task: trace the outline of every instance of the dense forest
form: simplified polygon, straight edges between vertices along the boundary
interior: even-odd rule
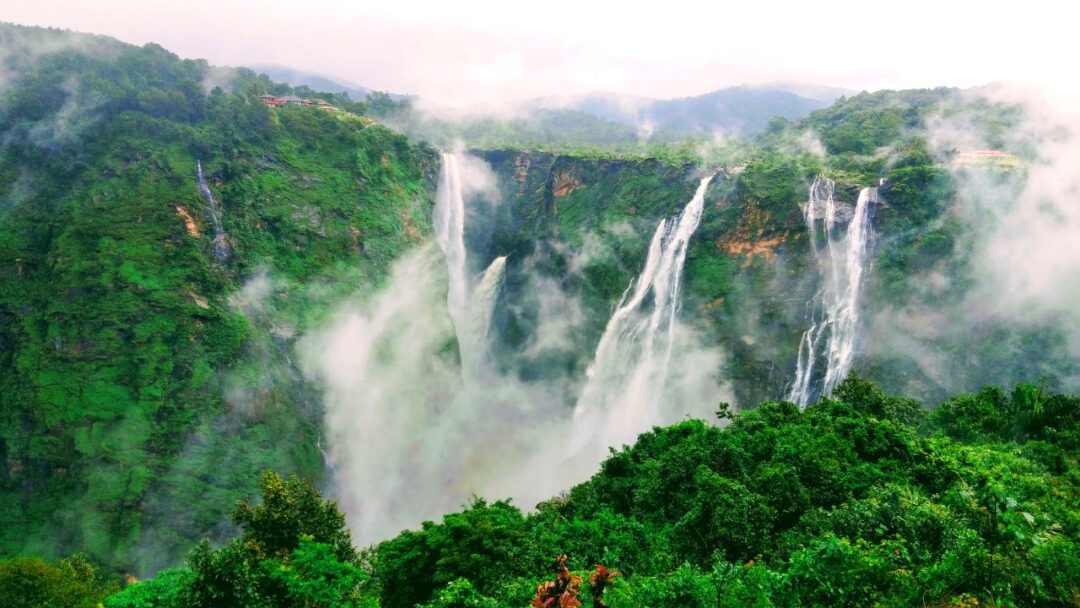
[[[423,606],[433,608],[531,606],[880,606],[1075,605],[1080,569],[1077,518],[1080,398],[1049,394],[1032,385],[1019,385],[1010,392],[992,388],[948,399],[929,414],[914,400],[885,395],[872,384],[852,375],[830,397],[801,410],[788,402],[768,402],[736,415],[723,406],[717,413],[725,427],[694,419],[641,435],[635,445],[613,451],[595,477],[525,514],[511,502],[476,499],[462,510],[357,554],[339,511],[304,481],[265,474],[258,503],[239,500],[232,516],[239,535],[217,549],[204,541],[189,555],[186,567],[163,570],[149,580],[128,584],[122,589],[79,557],[52,564],[33,557],[0,561],[0,586],[30,599],[25,606],[104,606],[111,608],[243,606]],[[559,440],[537,432],[536,442]]]
[[[292,336],[327,312],[334,298],[380,279],[391,260],[429,232],[430,196],[439,164],[435,151],[351,114],[287,108],[273,113],[254,98],[272,84],[243,69],[231,77],[233,92],[202,86],[213,72],[204,62],[181,60],[157,46],[138,47],[56,31],[7,27],[0,30],[13,78],[4,90],[0,228],[0,454],[7,464],[0,471],[0,544],[5,550],[54,555],[73,546],[113,566],[156,568],[220,525],[238,490],[252,492],[264,467],[318,479],[324,465],[317,449],[319,413],[289,355]],[[218,256],[212,210],[196,185],[199,162],[218,205],[226,255]],[[59,51],[37,56],[38,49],[52,47]]]
[[[1023,108],[954,89],[864,92],[792,118],[775,117],[750,135],[718,142],[696,133],[643,139],[634,126],[569,110],[538,111],[526,120],[429,121],[405,99],[375,92],[362,99],[281,84],[246,68],[228,69],[178,57],[157,45],[132,46],[104,37],[0,24],[0,594],[17,606],[140,607],[253,606],[517,607],[522,606],[1073,606],[1080,602],[1080,397],[1075,397],[1080,368],[1060,316],[970,314],[971,305],[988,297],[979,266],[987,210],[1007,209],[1025,188],[1038,143],[1022,133]],[[321,384],[306,366],[301,341],[336,318],[342,304],[370,301],[391,279],[397,263],[432,240],[442,145],[482,167],[484,187],[467,193],[470,216],[463,233],[474,275],[502,256],[507,267],[489,332],[499,377],[543,390],[550,407],[572,407],[612,311],[646,262],[656,222],[678,215],[703,176],[710,176],[700,225],[688,245],[679,319],[719,357],[689,362],[724,383],[728,402],[689,403],[687,411],[716,413],[653,428],[612,451],[587,480],[536,505],[477,495],[455,513],[358,548],[339,503]],[[807,228],[806,203],[819,179],[834,184],[840,214],[850,216],[862,190],[876,188],[867,217],[875,233],[860,300],[866,339],[845,382],[799,406],[789,398],[810,313],[822,283],[820,235]],[[571,443],[558,426],[522,415],[514,442],[522,452]],[[970,142],[944,141],[935,124],[959,122],[982,147],[1010,151],[1005,164],[963,164]],[[336,107],[266,107],[265,94],[320,99]],[[552,341],[551,309],[572,322]],[[439,357],[457,365],[459,344],[439,344]]]

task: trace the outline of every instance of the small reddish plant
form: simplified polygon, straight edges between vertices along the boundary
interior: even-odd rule
[[[604,565],[597,565],[596,569],[589,574],[588,583],[593,596],[593,608],[608,608],[606,603],[602,600],[602,596],[607,586],[612,583],[615,577],[619,575],[618,571],[609,570]]]
[[[531,603],[531,608],[571,608],[583,606],[578,598],[582,581],[582,577],[571,574],[566,566],[567,556],[562,554],[556,560],[556,579],[552,581],[546,581],[538,585],[536,594]]]

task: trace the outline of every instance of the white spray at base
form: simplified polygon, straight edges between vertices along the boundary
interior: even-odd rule
[[[208,210],[214,229],[214,255],[219,260],[224,260],[228,258],[230,251],[228,239],[223,227],[223,212],[220,206],[214,197],[205,180],[201,162],[197,160],[197,185],[199,192],[204,196],[208,206]]]
[[[643,270],[627,288],[609,320],[587,373],[587,382],[576,407],[572,446],[575,452],[591,448],[601,456],[608,446],[619,446],[631,442],[642,430],[665,421],[664,400],[677,324],[682,274],[690,239],[699,225],[704,206],[705,194],[712,177],[702,179],[692,199],[678,216],[661,221],[653,235]]]
[[[490,361],[489,328],[508,260],[497,257],[475,278],[466,270],[464,238],[465,204],[458,204],[462,179],[453,161],[445,155],[434,219],[441,252],[431,243],[396,260],[387,281],[377,292],[344,305],[322,330],[305,335],[298,347],[307,374],[323,386],[326,450],[337,496],[357,542],[366,545],[461,508],[473,494],[493,499],[512,498],[519,507],[529,508],[595,473],[608,445],[628,441],[654,424],[673,422],[687,415],[709,417],[721,395],[714,376],[721,364],[717,350],[701,347],[695,332],[675,321],[686,243],[701,217],[704,187],[682,214],[661,224],[648,273],[633,284],[648,292],[625,322],[608,323],[616,328],[642,315],[655,319],[650,338],[643,333],[638,341],[610,338],[607,343],[636,351],[642,387],[652,377],[648,392],[666,384],[672,402],[696,409],[651,411],[635,421],[634,404],[618,400],[640,398],[619,386],[620,394],[591,407],[576,378],[519,378],[514,371],[502,371]],[[536,335],[522,347],[528,349],[567,329],[565,294],[549,279],[531,274],[527,260],[517,268],[535,296],[565,303],[536,317]],[[582,425],[574,416],[575,396],[579,407],[605,414],[591,431],[620,420],[619,432],[588,432],[582,437],[587,447],[568,463],[569,441]],[[614,353],[607,347],[597,350],[603,360],[593,366],[592,392],[601,391],[600,378],[609,378]],[[632,287],[618,309],[627,307],[637,292]],[[656,302],[656,316],[646,310]]]
[[[800,340],[796,374],[787,399],[801,406],[805,406],[821,395],[829,394],[848,374],[855,355],[860,324],[859,311],[862,282],[868,266],[870,246],[875,236],[869,209],[877,199],[877,188],[863,188],[860,192],[846,230],[838,236],[838,214],[841,210],[834,198],[835,183],[827,178],[818,177],[814,180],[804,211],[812,251],[823,274],[823,284],[810,303],[809,317],[811,324]],[[818,243],[818,223],[821,219],[825,242],[824,250]]]
[[[443,255],[431,243],[402,257],[394,266],[386,284],[369,300],[343,307],[323,331],[304,336],[298,347],[306,374],[318,379],[323,388],[325,447],[340,503],[347,515],[356,540],[364,544],[418,523],[417,517],[434,517],[440,512],[460,506],[460,499],[444,500],[441,496],[450,494],[443,485],[457,473],[441,467],[457,461],[437,438],[449,434],[445,427],[453,424],[455,394],[460,390],[460,373],[452,357],[440,356],[455,335],[446,308],[446,281]]]

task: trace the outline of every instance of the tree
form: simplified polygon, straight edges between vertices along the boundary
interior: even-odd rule
[[[344,563],[354,563],[358,558],[343,516],[335,502],[324,500],[316,489],[308,483],[296,477],[285,480],[275,473],[267,471],[260,482],[262,502],[256,506],[243,501],[238,502],[232,520],[244,530],[240,540],[245,550],[258,560],[273,558],[288,561],[304,538],[329,546],[337,559]]]
[[[435,595],[430,602],[424,604],[422,608],[502,608],[496,600],[485,596],[475,589],[467,579],[459,579],[449,584]]]
[[[845,402],[857,408],[862,412],[876,417],[903,423],[908,425],[917,426],[923,421],[926,415],[919,403],[913,399],[889,396],[871,382],[860,378],[853,370],[844,381],[833,390],[832,397]]]
[[[386,608],[410,608],[429,600],[435,591],[458,579],[467,579],[479,593],[493,595],[514,577],[530,575],[542,560],[530,552],[531,545],[524,518],[519,510],[504,500],[490,504],[478,497],[464,512],[446,516],[441,524],[424,522],[420,531],[404,531],[400,536],[379,545],[375,562],[377,579],[381,590],[381,603]]]
[[[192,571],[186,568],[172,568],[160,571],[152,578],[145,581],[136,582],[127,586],[122,590],[106,599],[104,608],[181,608],[181,597],[186,587],[192,582]]]
[[[254,505],[241,500],[237,505],[233,521],[242,528],[242,535],[218,550],[212,550],[205,540],[192,554],[188,561],[194,577],[185,592],[182,606],[194,608],[318,608],[354,605],[358,598],[357,585],[366,577],[357,566],[358,558],[345,525],[344,517],[334,502],[323,499],[316,489],[307,482],[295,477],[287,480],[272,472],[266,472],[261,481],[261,503]]]
[[[75,556],[61,561],[55,566],[39,558],[16,558],[0,562],[0,595],[6,608],[96,608],[109,593],[114,590],[114,585],[107,585],[100,580],[94,567],[81,556]]]
[[[289,601],[305,608],[328,608],[353,605],[359,599],[357,586],[368,577],[352,563],[340,561],[330,545],[313,541],[309,536],[301,540],[299,547],[293,551],[291,562],[286,563],[271,559],[262,562],[261,566],[271,579],[283,587]]]

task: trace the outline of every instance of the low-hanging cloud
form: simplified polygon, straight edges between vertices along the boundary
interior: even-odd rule
[[[83,35],[59,30],[38,30],[27,28],[8,27],[0,30],[0,97],[6,94],[9,88],[16,85],[24,74],[34,74],[51,58],[62,53],[77,54],[105,60],[115,58],[122,46],[116,41],[100,36]],[[35,120],[26,122],[9,129],[0,136],[0,144],[6,145],[18,140],[25,144],[43,148],[53,148],[77,143],[85,132],[98,118],[97,111],[106,103],[104,97],[82,82],[80,74],[69,74],[57,86],[64,99],[59,108]]]
[[[993,208],[980,207],[980,212],[992,214],[987,236],[976,248],[976,271],[982,291],[992,311],[1019,319],[1040,319],[1063,323],[1067,327],[1080,329],[1080,242],[1076,239],[1080,231],[1080,112],[1075,105],[1059,102],[1037,91],[1003,88],[990,92],[996,99],[1010,103],[1020,103],[1024,108],[1024,116],[1018,130],[1025,138],[1034,148],[1035,156],[1026,163],[1026,178],[1018,195]],[[991,187],[968,178],[961,178],[961,190],[974,187],[967,198],[987,194]]]
[[[1020,155],[1024,170],[1007,177],[954,164],[952,169],[958,185],[958,215],[974,228],[973,271],[978,282],[971,299],[985,312],[1019,322],[1053,322],[1068,328],[1080,328],[1080,280],[1080,245],[1075,236],[1080,233],[1080,113],[1074,105],[1048,91],[1002,85],[979,90],[991,101],[1023,108],[1018,122],[992,142],[979,128],[960,119],[936,123],[935,142],[939,149],[988,148],[995,142]]]
[[[1080,113],[1068,98],[1051,89],[997,85],[966,92],[928,121],[929,145],[953,177],[957,193],[951,207],[932,229],[947,221],[959,225],[952,269],[931,268],[912,283],[916,292],[907,305],[876,311],[870,325],[870,342],[880,354],[903,353],[937,386],[939,395],[979,388],[973,382],[1050,381],[1056,389],[1073,390],[1080,385],[1076,367],[1065,359],[1080,357],[1080,242],[1075,239],[1080,232]],[[963,162],[962,154],[980,150],[996,150],[1017,155],[1018,168]],[[1030,331],[1045,336],[1064,334],[1066,352],[1056,351],[1052,340],[1035,347],[1009,336],[1009,331]],[[992,342],[992,360],[971,359],[979,335]],[[954,290],[963,290],[962,298],[954,298]]]

